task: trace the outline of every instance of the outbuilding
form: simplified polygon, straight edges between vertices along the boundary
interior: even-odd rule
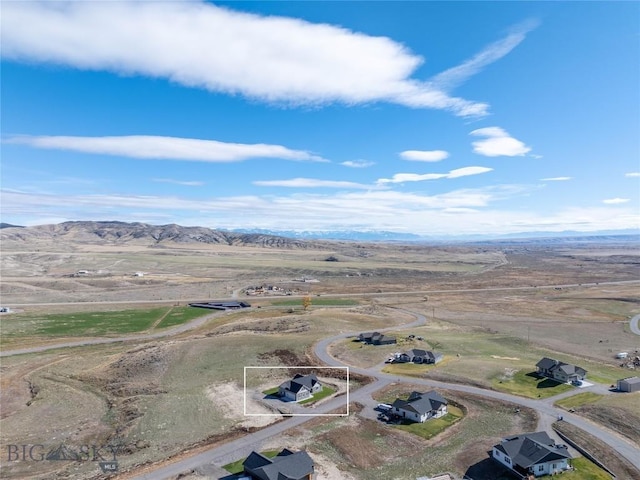
[[[630,377],[623,379],[617,381],[617,390],[624,392],[635,392],[640,391],[640,377],[634,376],[635,377]]]

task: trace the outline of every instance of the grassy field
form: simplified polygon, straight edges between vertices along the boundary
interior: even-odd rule
[[[359,304],[358,300],[349,299],[333,298],[311,297],[311,307],[316,306],[354,306]],[[286,299],[288,300],[272,301],[271,304],[275,306],[302,306],[302,299]]]
[[[77,312],[66,314],[42,314],[20,313],[2,319],[2,341],[6,343],[16,342],[25,337],[60,337],[107,336],[142,332],[151,328],[160,329],[182,324],[196,318],[213,313],[209,311],[185,306],[175,306],[171,307],[160,307],[144,309],[135,309],[115,311],[93,311]]]
[[[604,396],[591,392],[582,392],[584,393],[579,393],[570,397],[556,401],[555,405],[566,409],[573,408],[596,402]]]

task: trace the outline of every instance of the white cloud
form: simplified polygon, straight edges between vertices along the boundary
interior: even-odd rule
[[[623,198],[615,197],[617,198],[612,198],[603,200],[603,203],[613,205],[626,203],[630,201],[631,200],[627,198]]]
[[[366,168],[375,165],[375,162],[368,161],[364,160],[352,160],[354,161],[348,160],[350,161],[345,161],[341,163],[341,165],[352,168]]]
[[[510,33],[504,38],[489,45],[470,59],[455,67],[449,69],[433,77],[431,80],[436,86],[446,91],[458,86],[490,64],[500,59],[509,53],[525,39],[526,34],[538,26],[538,22],[534,20],[529,20],[512,28]]]
[[[488,137],[486,139],[472,142],[474,152],[478,154],[491,157],[500,156],[522,156],[529,152],[531,148],[527,146],[522,142],[512,137],[503,129],[499,127],[488,127],[474,130],[469,135]]]
[[[640,177],[640,172],[630,172],[625,174],[625,177],[632,177],[630,178],[636,177]]]
[[[566,176],[563,176],[559,177],[552,177],[539,179],[542,181],[566,181],[571,180],[574,178],[572,177]]]
[[[339,181],[325,180],[306,178],[296,178],[284,180],[254,181],[253,184],[259,186],[297,188],[332,188],[355,189],[369,189],[380,188],[376,186],[369,185],[346,181]]]
[[[4,2],[2,6],[2,55],[6,58],[30,62],[43,62],[66,65],[85,70],[104,70],[126,75],[142,75],[167,79],[185,86],[244,96],[268,102],[291,104],[321,104],[331,102],[350,104],[384,101],[416,108],[431,108],[448,110],[459,116],[479,116],[487,114],[488,104],[450,96],[446,91],[506,54],[522,40],[527,30],[522,28],[490,46],[468,61],[425,82],[411,77],[424,59],[390,38],[371,36],[328,24],[316,24],[293,18],[255,15],[232,10],[201,1],[165,2],[148,2],[124,0],[116,2],[48,1]]]
[[[161,183],[165,183],[178,185],[185,186],[203,186],[205,183],[201,181],[183,181],[174,179],[162,178],[155,178],[151,180],[154,182]]]
[[[448,158],[449,153],[443,150],[424,151],[412,150],[408,150],[400,153],[400,155],[403,159],[411,161],[432,162],[437,162]]]
[[[422,234],[506,233],[536,231],[593,231],[611,229],[637,228],[640,220],[637,209],[622,205],[598,207],[571,207],[549,212],[536,212],[529,210],[509,209],[513,196],[528,193],[526,188],[514,186],[503,186],[490,188],[457,190],[438,195],[424,195],[387,190],[344,192],[334,195],[299,193],[287,196],[278,195],[221,197],[193,200],[175,196],[135,196],[115,194],[67,195],[48,195],[5,190],[0,192],[3,209],[3,220],[16,224],[29,225],[46,223],[50,221],[112,219],[127,221],[142,221],[209,226],[215,228],[241,228],[250,225],[257,228],[313,230],[342,229],[375,229],[412,232]],[[499,203],[508,207],[500,209],[495,206]]]
[[[493,169],[487,167],[473,166],[451,170],[449,173],[430,173],[426,174],[406,173],[397,173],[390,179],[383,178],[376,181],[379,184],[400,183],[433,180],[447,178],[449,179],[485,173],[492,171]]]
[[[253,158],[272,158],[299,161],[327,162],[323,158],[304,151],[290,149],[280,145],[228,143],[210,140],[157,136],[122,136],[100,137],[56,136],[14,136],[5,141],[8,143],[25,144],[36,148],[65,150],[96,154],[115,155],[134,158],[179,160],[209,162],[238,162]]]

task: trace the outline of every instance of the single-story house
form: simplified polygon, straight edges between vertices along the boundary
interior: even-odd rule
[[[633,392],[640,391],[640,377],[634,376],[635,377],[630,377],[623,379],[617,381],[617,390],[624,392]]]
[[[570,455],[565,445],[556,445],[546,432],[537,432],[504,438],[500,444],[494,446],[491,455],[493,459],[505,466],[522,478],[526,478],[532,474],[536,477],[544,475],[553,475],[571,469],[569,463]]]
[[[306,375],[296,374],[293,379],[282,383],[279,387],[279,396],[296,402],[310,398],[316,393],[320,392],[323,388],[321,384],[318,380],[315,374]]]
[[[243,463],[243,472],[252,479],[259,480],[312,480],[314,477],[314,463],[310,456],[304,451],[294,452],[288,449],[284,449],[273,458],[268,458],[254,451],[249,455]]]
[[[412,349],[404,353],[399,357],[404,361],[416,363],[433,364],[440,362],[443,358],[442,354],[434,352],[421,349]]]
[[[537,373],[563,383],[578,381],[582,381],[586,377],[587,371],[583,368],[546,357],[545,357],[536,364]]]
[[[361,342],[374,345],[396,344],[396,338],[391,336],[387,336],[379,332],[370,332],[366,333],[361,333],[358,338]]]
[[[391,413],[402,418],[422,423],[431,418],[437,418],[447,414],[447,400],[435,391],[431,391],[426,393],[415,392],[412,392],[407,400],[396,399],[392,405]]]

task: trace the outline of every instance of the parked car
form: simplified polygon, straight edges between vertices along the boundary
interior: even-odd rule
[[[574,380],[570,383],[574,386],[582,386],[583,382],[580,380],[576,380],[578,379]]]

